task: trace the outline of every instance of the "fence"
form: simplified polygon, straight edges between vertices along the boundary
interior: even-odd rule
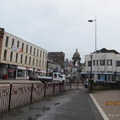
[[[20,84],[16,83],[17,84],[13,83],[14,84],[10,83],[12,84],[1,84],[0,87],[0,112],[6,111],[10,111],[8,110],[21,106],[25,105],[30,104],[39,100],[46,97],[46,96],[50,96],[58,94],[64,91],[64,83],[18,83]]]
[[[104,82],[101,81],[99,82],[95,82],[91,83],[91,81],[89,85],[89,90],[91,93],[94,89],[94,91],[101,90],[107,90],[116,89],[120,89],[120,82],[106,82],[102,81]]]

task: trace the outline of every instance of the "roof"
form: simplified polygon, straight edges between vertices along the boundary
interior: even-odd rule
[[[105,49],[107,48],[103,48],[100,50],[95,51],[98,53],[109,53],[120,54],[120,53],[115,50],[111,49],[112,50]],[[93,53],[95,53],[94,51]]]

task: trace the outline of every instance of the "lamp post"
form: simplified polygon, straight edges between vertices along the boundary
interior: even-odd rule
[[[92,59],[93,55],[91,54],[90,53],[91,63],[91,68],[90,79],[92,79]]]
[[[96,60],[97,48],[97,23],[96,18],[93,20],[88,20],[88,22],[95,22],[95,71],[94,80],[97,80],[97,76],[96,67],[97,63],[96,65]]]

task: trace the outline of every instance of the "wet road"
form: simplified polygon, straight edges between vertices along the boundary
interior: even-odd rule
[[[54,108],[50,111],[47,112],[46,116],[42,117],[44,118],[40,118],[37,120],[103,120],[103,119],[93,102],[90,97],[87,91],[85,90],[75,90],[77,91],[72,91],[69,97],[69,99],[64,101],[63,104],[60,105]]]
[[[93,102],[88,93],[86,89],[80,89],[76,90],[68,91],[67,92],[61,95],[54,97],[47,98],[43,101],[24,107],[14,110],[11,111],[11,112],[0,115],[0,120],[103,120],[103,119]]]

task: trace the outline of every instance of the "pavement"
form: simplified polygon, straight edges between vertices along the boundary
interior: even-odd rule
[[[95,93],[91,94],[91,98],[92,97],[94,102],[103,116],[105,117],[105,120],[120,120],[120,90],[105,90],[101,91],[96,91]]]

